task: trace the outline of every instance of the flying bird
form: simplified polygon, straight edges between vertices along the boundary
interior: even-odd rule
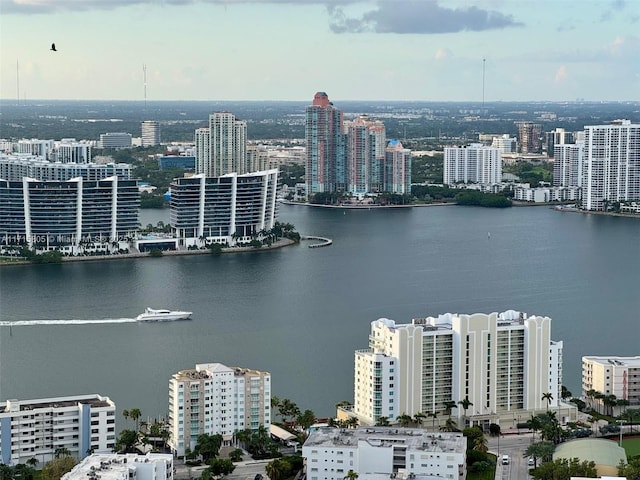
[[[50,50],[55,52],[56,51],[57,51],[55,44],[56,43],[52,43],[51,46]]]

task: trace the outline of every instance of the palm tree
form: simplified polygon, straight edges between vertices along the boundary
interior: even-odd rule
[[[533,432],[533,442],[535,442],[535,435],[536,431],[539,431],[542,427],[542,423],[539,417],[537,416],[532,415],[532,416],[527,422],[528,426]]]
[[[404,413],[402,414],[396,418],[397,422],[403,427],[408,427],[411,422],[412,422],[412,418],[411,416]]]
[[[129,417],[135,422],[136,428],[135,427],[136,433],[139,429],[139,425],[138,421],[141,416],[141,410],[137,408],[134,408],[129,411]]]
[[[549,409],[550,403],[553,399],[553,396],[551,392],[548,392],[543,394],[541,400],[547,402],[547,412]]]
[[[390,426],[390,423],[388,417],[384,416],[380,416],[382,417],[379,417],[376,423],[376,426]]]
[[[478,451],[485,453],[488,451],[488,442],[486,436],[483,434],[474,437],[473,445],[472,449]]]
[[[428,416],[421,412],[419,412],[415,414],[413,418],[413,422],[417,425],[415,426],[422,426],[423,422],[423,420]]]
[[[456,402],[451,400],[449,401],[445,401],[443,405],[444,405],[445,408],[444,413],[450,417],[448,418],[451,418],[452,410],[453,408],[457,408]]]
[[[463,414],[465,418],[465,425],[466,423],[466,413],[467,409],[471,406],[473,406],[473,403],[469,401],[468,397],[464,397],[466,398],[462,400],[457,403],[463,408]]]
[[[125,419],[125,421],[129,419],[130,418],[130,414],[129,410],[125,409],[122,412],[122,414]]]
[[[345,477],[343,477],[343,480],[357,480],[358,476],[359,477],[358,473],[350,469]]]
[[[440,431],[447,432],[454,432],[459,431],[457,425],[456,421],[450,417],[445,421],[445,425],[444,425],[440,427]]]
[[[426,416],[432,419],[432,428],[434,432],[435,430],[435,422],[438,416],[439,415],[435,412],[428,412],[427,411]]]
[[[280,405],[280,399],[276,396],[272,396],[270,402],[271,408],[272,410],[279,409]]]
[[[265,471],[270,480],[280,480],[284,474],[287,467],[281,459],[274,459],[265,466]]]

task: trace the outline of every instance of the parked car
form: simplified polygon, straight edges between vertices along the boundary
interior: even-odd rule
[[[535,462],[533,457],[529,457],[528,461],[528,465],[529,467],[533,467],[535,466]]]

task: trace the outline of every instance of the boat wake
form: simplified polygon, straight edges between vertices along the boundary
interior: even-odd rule
[[[105,319],[83,320],[78,319],[62,320],[29,320],[9,322],[7,321],[1,321],[0,326],[10,326],[8,327],[21,326],[46,325],[78,325],[101,324],[111,324],[134,323],[138,323],[138,320],[134,318],[114,318],[112,319]]]

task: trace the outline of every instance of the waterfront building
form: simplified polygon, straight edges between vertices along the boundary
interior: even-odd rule
[[[317,92],[314,97],[312,105],[305,107],[305,135],[307,148],[306,171],[307,197],[309,197],[317,193],[328,192],[343,192],[347,190],[347,179],[344,138],[343,131],[343,112],[335,108],[325,92]]]
[[[556,144],[554,148],[554,178],[553,182],[554,186],[569,187],[582,187],[583,183],[584,165],[584,141],[579,141],[574,144]]]
[[[582,395],[591,402],[601,402],[601,399],[589,398],[588,392],[593,390],[604,395],[615,395],[617,399],[626,400],[633,406],[640,406],[640,356],[627,357],[615,356],[582,356]]]
[[[350,470],[357,473],[362,478],[404,478],[422,478],[455,479],[466,478],[466,461],[467,439],[461,432],[429,432],[423,429],[377,427],[359,427],[355,429],[340,429],[325,427],[314,429],[309,435],[302,448],[302,455],[305,460],[307,480],[344,480]]]
[[[91,162],[91,151],[92,147],[90,142],[78,142],[74,139],[63,139],[57,144],[56,151],[56,161],[62,163],[67,163],[86,164]]]
[[[255,431],[262,425],[269,431],[271,419],[271,375],[267,372],[235,367],[228,367],[220,363],[196,364],[195,369],[183,370],[173,375],[169,383],[169,420],[171,436],[169,440],[169,444],[173,452],[180,456],[184,455],[186,449],[194,450],[199,434],[221,434],[226,445],[233,440],[234,432],[249,429]]]
[[[569,144],[574,142],[574,136],[572,132],[568,132],[563,128],[557,128],[553,130],[545,133],[545,148],[547,152],[548,157],[555,157],[555,149],[556,145],[562,145]]]
[[[142,455],[132,453],[124,454],[110,453],[98,454],[94,453],[86,458],[61,477],[61,480],[174,480],[173,454],[149,453]]]
[[[160,145],[160,124],[158,121],[146,120],[141,123],[141,146],[144,147],[155,146]]]
[[[502,170],[502,162],[500,149],[493,147],[488,147],[481,144],[472,144],[465,147],[445,147],[444,152],[444,185],[450,185],[461,182],[465,183],[496,184],[501,182]]]
[[[242,174],[232,173],[219,177],[213,178],[200,174],[187,178],[177,178],[171,185],[170,214],[170,223],[173,231],[181,246],[202,246],[210,242],[233,245],[239,242],[248,242],[260,235],[260,232],[274,228],[277,215],[276,195],[278,170],[273,170]]]
[[[54,458],[56,450],[65,448],[74,457],[83,458],[90,452],[109,452],[115,448],[115,418],[116,406],[109,398],[97,395],[76,396],[49,398],[30,400],[9,400],[0,403],[0,461],[8,465],[26,464],[28,460],[35,458],[42,464]]]
[[[253,144],[251,145],[247,145],[246,150],[246,160],[247,172],[253,172],[264,171],[270,168],[268,165],[268,152],[266,146],[262,145],[257,145]]]
[[[109,133],[101,134],[99,144],[102,149],[117,149],[132,148],[132,135],[128,133],[112,132],[114,133]]]
[[[542,125],[534,123],[530,121],[517,121],[516,124],[518,132],[518,139],[520,147],[520,152],[524,154],[540,154],[542,151]]]
[[[564,202],[569,201],[578,201],[581,197],[581,187],[538,187],[532,188],[527,184],[513,185],[514,200],[535,203]]]
[[[409,194],[411,190],[412,153],[410,149],[406,149],[399,140],[391,140],[385,150],[383,191],[398,194]]]
[[[0,248],[5,250],[15,246],[26,245],[39,251],[58,249],[67,254],[76,254],[88,250],[111,251],[126,247],[127,241],[136,233],[138,226],[139,193],[136,180],[120,180],[115,176],[95,181],[86,181],[79,177],[66,181],[43,181],[25,177],[18,181],[0,180]]]
[[[617,120],[608,125],[585,126],[585,149],[583,195],[582,208],[586,210],[606,211],[610,205],[616,202],[640,199],[640,124],[633,124],[628,120]]]
[[[195,135],[196,173],[203,174],[208,177],[217,177],[231,173],[243,174],[248,172],[246,165],[246,149],[247,123],[237,119],[231,112],[215,112],[209,116],[209,123],[208,127],[197,129]]]
[[[559,403],[562,380],[562,342],[551,341],[551,321],[550,317],[532,316],[510,310],[502,313],[464,315],[446,314],[435,317],[413,319],[411,324],[397,324],[393,320],[382,318],[372,322],[368,349],[355,351],[354,404],[353,413],[365,424],[375,424],[381,416],[392,420],[403,414],[414,415],[420,412],[441,413],[446,410],[446,402],[453,402],[458,406],[452,411],[461,427],[465,424],[487,427],[490,422],[513,425],[518,417],[548,408],[542,394],[550,393],[553,399],[548,407],[558,410],[562,407],[562,422],[575,414],[575,408]],[[466,400],[471,402],[466,410],[458,403]]]
[[[101,164],[87,163],[83,164],[50,162],[38,157],[23,155],[8,155],[0,154],[0,179],[11,181],[22,181],[23,177],[28,177],[43,181],[67,181],[78,177],[88,181],[96,181],[115,176],[122,180],[131,180],[131,165],[123,163],[113,164]]]
[[[382,122],[372,120],[366,115],[360,115],[356,120],[343,122],[346,133],[346,170],[348,178],[347,190],[354,195],[364,195],[371,192],[379,192],[383,190],[384,178],[383,163],[385,159],[385,153],[386,137],[385,128]]]

